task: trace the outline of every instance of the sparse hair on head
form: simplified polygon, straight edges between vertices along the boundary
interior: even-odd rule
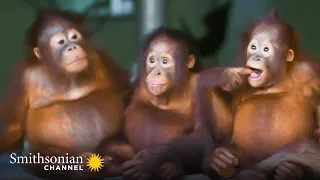
[[[187,56],[183,58],[185,63],[190,55],[194,55],[196,58],[196,63],[192,71],[199,71],[201,67],[200,68],[199,55],[199,51],[194,40],[181,31],[179,30],[166,27],[159,27],[150,34],[145,41],[144,46],[143,44],[142,51],[140,57],[140,61],[145,61],[145,59],[149,50],[151,44],[155,42],[159,41],[164,38],[166,38],[170,43],[177,44],[179,47],[178,51],[179,50],[183,50],[187,52]]]
[[[242,64],[245,63],[245,59],[243,59],[245,56],[245,50],[246,50],[251,38],[253,32],[257,27],[261,25],[265,25],[276,28],[279,32],[282,41],[287,47],[282,46],[282,48],[287,48],[287,50],[291,49],[296,53],[294,54],[299,54],[299,41],[297,33],[295,31],[293,26],[288,23],[279,16],[277,8],[272,8],[270,12],[265,16],[259,19],[258,19],[252,24],[249,27],[242,35],[241,42],[240,55],[241,53],[240,60],[238,57],[238,63]]]
[[[293,26],[291,25],[281,18],[280,17],[277,8],[272,8],[270,12],[265,16],[262,18],[257,20],[250,28],[247,32],[250,33],[249,36],[253,31],[254,29],[260,25],[265,25],[272,26],[278,29],[282,40],[289,46],[287,47],[295,51],[299,50],[298,49],[298,38]]]
[[[183,83],[187,76],[186,75],[187,72],[199,72],[201,69],[201,62],[200,64],[198,49],[194,40],[181,31],[175,29],[164,27],[160,27],[151,33],[146,39],[139,56],[138,63],[139,64],[138,69],[138,77],[134,83],[139,84],[142,79],[146,77],[146,60],[152,44],[162,40],[168,41],[168,45],[176,45],[175,50],[173,56],[175,63],[175,86],[178,87]],[[195,63],[192,69],[187,69],[187,65],[189,58],[191,55],[195,56]],[[175,88],[178,89],[180,88]]]
[[[39,12],[34,21],[26,32],[25,34],[26,39],[25,40],[25,45],[29,48],[33,48],[37,46],[38,37],[40,36],[41,32],[41,30],[45,27],[47,22],[51,20],[51,19],[62,18],[68,21],[69,21],[77,26],[81,27],[84,21],[84,17],[80,14],[75,12],[58,10],[56,9],[48,9],[40,11]]]
[[[176,43],[180,45],[187,46],[185,47],[189,55],[193,55],[198,56],[198,50],[196,46],[195,47],[195,42],[188,36],[186,34],[179,30],[165,27],[159,27],[159,28],[153,31],[148,37],[145,42],[144,47],[143,49],[147,50],[148,47],[152,42],[162,38],[167,38],[173,42],[174,43]]]

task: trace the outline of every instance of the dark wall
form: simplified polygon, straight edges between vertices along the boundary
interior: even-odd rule
[[[230,13],[227,29],[226,28],[227,36],[220,49],[215,55],[209,56],[202,59],[204,63],[207,67],[215,65],[225,64],[229,64],[234,57],[238,46],[240,34],[248,23],[255,18],[263,15],[276,3],[282,16],[296,27],[301,36],[302,47],[316,57],[320,57],[320,53],[318,45],[320,38],[317,34],[320,30],[320,26],[316,20],[320,15],[318,8],[320,5],[320,1],[316,0],[310,0],[306,1],[296,0],[233,0]],[[0,39],[1,39],[0,50],[2,57],[0,63],[0,93],[2,93],[7,84],[8,75],[14,64],[19,60],[23,59],[24,53],[23,41],[24,37],[24,32],[31,23],[35,15],[35,11],[30,7],[19,0],[2,0],[0,3],[0,13],[1,11],[0,21],[2,21]],[[130,18],[115,20],[109,20],[101,31],[93,37],[94,43],[109,51],[121,65],[130,70],[132,65],[138,54],[138,21],[135,16]],[[197,37],[203,36],[207,30],[202,20],[208,12],[223,5],[228,0],[167,0],[167,24],[172,27],[183,29],[181,25],[181,19],[185,20],[191,32]],[[83,3],[86,3],[90,0],[65,0],[61,2],[64,7],[72,7],[79,6]],[[219,22],[215,25],[219,28]]]

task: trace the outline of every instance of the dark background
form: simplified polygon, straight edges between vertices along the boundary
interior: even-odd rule
[[[320,24],[318,18],[320,18],[320,1],[316,0],[310,0],[306,1],[298,0],[231,0],[232,4],[230,6],[226,23],[226,27],[222,25],[226,33],[225,39],[220,45],[218,49],[213,47],[211,51],[217,50],[214,54],[201,58],[205,65],[209,67],[218,64],[229,64],[235,55],[239,42],[239,36],[246,25],[254,19],[267,13],[269,9],[275,5],[278,7],[281,16],[295,26],[296,30],[300,33],[302,47],[315,57],[320,57],[319,43],[320,37],[317,32],[320,32]],[[0,0],[0,21],[2,24],[0,26],[0,50],[1,54],[0,69],[0,94],[7,85],[8,74],[16,62],[24,58],[24,49],[23,44],[24,36],[24,32],[34,20],[36,13],[34,9],[21,0]],[[110,52],[116,60],[129,71],[138,54],[139,44],[139,17],[135,14],[126,18],[111,18],[106,21],[105,25],[93,38],[94,43]],[[197,38],[204,37],[210,28],[218,32],[218,30],[224,22],[223,16],[213,16],[210,22],[212,26],[208,28],[204,21],[208,14],[213,13],[229,1],[227,0],[160,0],[166,2],[166,12],[163,13],[166,18],[166,24],[171,27],[183,29],[185,23],[190,31]],[[92,0],[59,0],[62,7],[71,9],[81,7],[81,3],[86,4]],[[217,39],[222,36],[220,32],[214,37]],[[206,48],[210,50],[210,43]],[[137,10],[139,14],[139,6]]]
[[[203,55],[201,60],[205,67],[211,67],[217,65],[229,65],[236,54],[239,43],[239,38],[241,33],[247,24],[255,19],[264,15],[274,6],[278,8],[280,15],[295,27],[296,31],[300,34],[301,45],[308,53],[317,58],[320,58],[319,36],[320,28],[319,20],[320,16],[319,8],[320,4],[320,0],[309,0],[305,1],[299,0],[158,0],[165,2],[165,11],[161,14],[165,19],[165,25],[180,29],[193,36],[197,41]],[[9,73],[15,64],[24,58],[24,47],[23,43],[25,30],[28,28],[36,16],[37,5],[30,6],[22,0],[1,0],[0,3],[0,42],[0,52],[1,56],[0,63],[0,94],[2,95],[8,81]],[[93,37],[93,40],[96,45],[110,52],[118,63],[128,70],[132,71],[132,66],[138,54],[139,46],[141,42],[139,25],[139,17],[141,2],[140,0],[134,0],[135,4],[135,11],[132,15],[124,17],[109,17],[102,25]],[[0,158],[0,179],[7,177],[17,176],[22,172],[15,166],[7,165],[8,159]],[[61,8],[78,10],[95,0],[59,0],[57,1]],[[95,20],[101,24],[98,17]],[[42,2],[46,0],[37,0]]]

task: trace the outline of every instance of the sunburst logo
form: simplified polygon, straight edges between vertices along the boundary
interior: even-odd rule
[[[98,154],[93,154],[89,156],[86,160],[87,160],[87,164],[86,166],[92,171],[98,172],[99,170],[103,168],[104,159]]]

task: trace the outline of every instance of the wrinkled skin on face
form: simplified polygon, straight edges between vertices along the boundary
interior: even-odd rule
[[[292,49],[286,50],[284,46],[279,40],[280,35],[278,30],[274,27],[261,24],[253,32],[251,40],[247,48],[247,61],[246,66],[253,71],[248,77],[248,81],[251,86],[256,88],[263,87],[268,87],[272,85],[283,76],[282,75],[286,70],[286,63],[293,61],[294,57],[294,53]]]
[[[68,74],[73,74],[81,72],[88,67],[88,56],[85,50],[85,44],[81,33],[74,27],[69,23],[62,19],[58,19],[51,21],[44,27],[40,36],[38,40],[38,47],[34,47],[34,53],[38,59],[43,59],[44,63],[46,63],[51,67],[55,67],[59,70]]]
[[[149,53],[146,60],[146,70],[148,75],[147,76],[146,81],[148,89],[153,95],[158,96],[168,91],[173,85],[174,76],[175,70],[175,62],[172,55],[172,51],[174,46],[168,44],[164,42],[157,42],[151,45]]]

